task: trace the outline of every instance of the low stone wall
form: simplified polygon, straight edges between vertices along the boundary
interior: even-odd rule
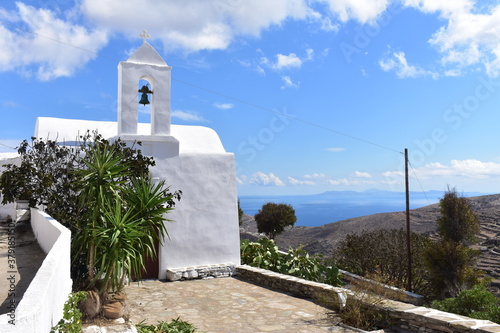
[[[70,259],[71,235],[70,231],[48,215],[35,209],[31,209],[31,226],[40,246],[47,254],[40,268],[27,289],[15,312],[14,325],[8,321],[13,319],[6,315],[0,316],[0,332],[48,332],[62,318],[64,305],[72,288],[72,281],[70,277]]]
[[[191,267],[185,267],[173,269],[168,269],[166,273],[166,279],[169,281],[187,280],[196,279],[214,278],[223,277],[229,277],[234,275],[236,269],[236,265],[231,263],[226,264],[212,265],[197,266]]]
[[[347,281],[353,285],[360,285],[367,289],[371,291],[383,290],[384,294],[390,299],[412,304],[415,305],[423,305],[424,301],[424,296],[413,293],[391,286],[373,281],[352,273],[342,270],[340,270],[341,275],[343,280]]]
[[[490,321],[478,320],[411,304],[390,300],[370,303],[350,290],[314,282],[245,265],[241,265],[236,268],[237,275],[245,280],[274,289],[290,293],[299,297],[311,298],[320,303],[327,304],[342,308],[351,297],[363,303],[366,308],[371,308],[383,314],[392,325],[411,332],[428,333],[500,333],[500,326]]]

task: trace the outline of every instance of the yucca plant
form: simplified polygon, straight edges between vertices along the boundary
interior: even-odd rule
[[[81,184],[80,203],[82,217],[79,227],[80,231],[75,235],[74,246],[76,253],[87,253],[87,263],[89,288],[99,281],[101,291],[117,291],[122,288],[124,279],[134,273],[137,278],[141,278],[141,272],[145,267],[145,257],[156,258],[157,252],[155,244],[160,243],[168,234],[165,224],[167,220],[164,215],[173,208],[175,201],[180,199],[181,192],[170,193],[164,181],[154,184],[147,174],[147,168],[141,168],[141,164],[133,164],[131,151],[119,142],[111,143],[104,140],[99,140],[93,144],[89,144],[84,151],[83,168],[76,171]]]
[[[107,201],[102,209],[100,217],[101,223],[92,231],[95,236],[94,243],[97,250],[95,260],[96,277],[101,280],[101,289],[104,291],[119,291],[123,284],[125,276],[129,276],[132,270],[139,271],[144,267],[142,239],[149,237],[147,230],[141,228],[140,219],[130,210],[125,210],[123,203],[121,198],[117,196],[114,201]]]
[[[80,204],[82,215],[79,225],[81,231],[74,237],[74,245],[77,252],[80,252],[88,247],[87,255],[88,275],[92,285],[95,281],[95,265],[97,250],[95,243],[97,237],[96,232],[98,228],[103,226],[101,216],[104,210],[105,206],[116,200],[121,188],[125,183],[124,177],[128,174],[129,164],[122,162],[124,158],[123,154],[116,146],[110,145],[106,142],[97,142],[86,147],[84,154],[83,163],[85,167],[75,171],[78,177],[82,189],[80,193]]]
[[[99,217],[100,221],[91,233],[95,237],[94,242],[96,251],[95,264],[96,275],[95,279],[101,279],[101,289],[105,291],[119,291],[123,286],[125,278],[131,278],[133,273],[140,280],[142,270],[145,269],[145,261],[147,257],[155,258],[157,254],[156,244],[161,244],[163,238],[168,236],[165,214],[173,209],[173,197],[180,199],[180,193],[170,194],[163,180],[154,185],[150,178],[145,177],[133,180],[114,195],[111,200],[105,198]]]

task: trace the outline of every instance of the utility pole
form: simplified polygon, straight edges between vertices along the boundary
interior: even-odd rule
[[[407,267],[408,272],[407,291],[412,293],[412,269],[411,246],[411,240],[410,217],[410,211],[409,190],[408,167],[408,150],[409,149],[405,148],[405,177],[406,199],[406,216],[407,238],[407,258],[408,256]]]

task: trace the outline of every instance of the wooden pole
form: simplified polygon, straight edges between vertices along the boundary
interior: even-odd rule
[[[409,190],[408,167],[408,150],[409,149],[405,148],[405,178],[406,200],[406,215],[407,237],[407,254],[408,260],[407,264],[408,264],[407,268],[408,272],[407,291],[412,292],[412,268],[411,245],[411,240],[410,217],[410,211]]]

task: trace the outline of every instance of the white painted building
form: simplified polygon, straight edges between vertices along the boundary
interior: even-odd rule
[[[106,138],[120,138],[126,142],[142,141],[143,145],[141,149],[143,154],[154,157],[156,165],[152,170],[153,179],[165,179],[172,191],[181,190],[183,194],[181,199],[167,218],[175,221],[166,225],[171,239],[164,240],[159,252],[158,278],[163,279],[167,277],[167,270],[188,271],[190,276],[196,276],[196,269],[206,271],[205,266],[216,268],[240,264],[236,176],[234,154],[226,152],[216,132],[208,127],[171,125],[170,108],[171,69],[144,37],[144,43],[128,59],[118,65],[118,122],[109,122],[48,118],[38,118],[35,131],[35,137],[56,139],[60,142],[71,141],[88,130],[96,130]],[[139,83],[146,79],[151,90],[151,124],[138,123],[138,97]]]

